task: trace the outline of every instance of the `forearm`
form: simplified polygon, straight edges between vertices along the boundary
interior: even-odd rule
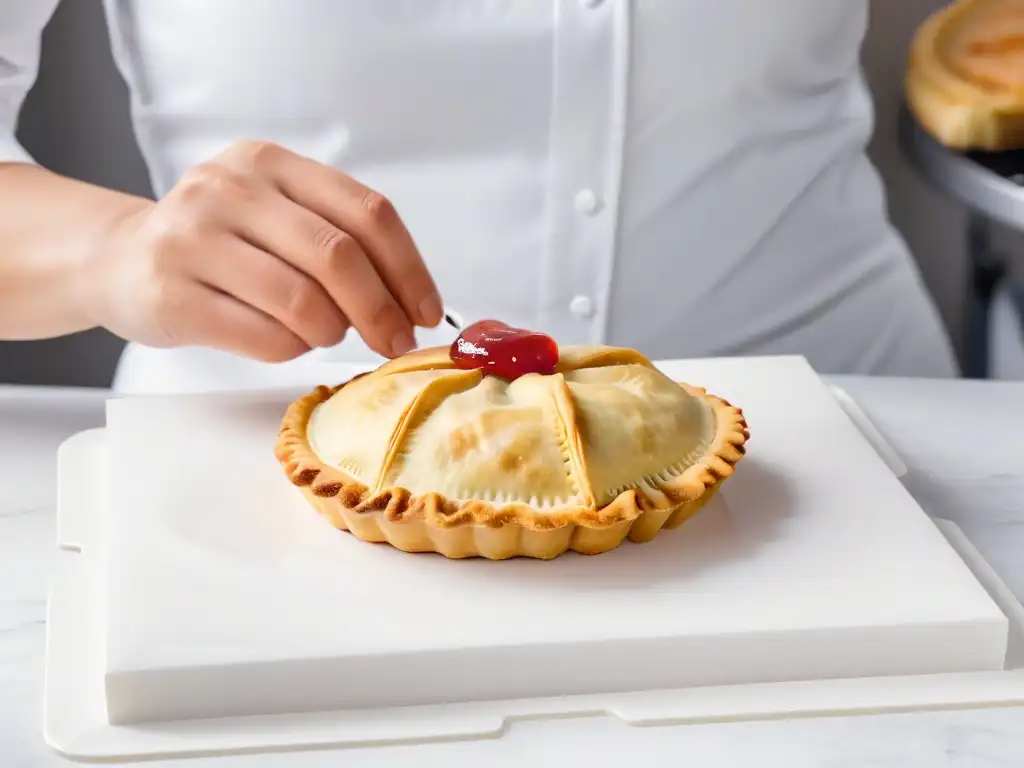
[[[26,164],[0,163],[0,340],[17,340],[53,337],[87,329],[95,325],[89,269],[90,259],[102,246],[106,233],[125,216],[147,204],[145,199],[109,190],[63,177],[38,167]]]

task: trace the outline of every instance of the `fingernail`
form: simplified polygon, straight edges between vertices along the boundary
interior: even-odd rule
[[[440,297],[435,293],[433,293],[421,301],[418,309],[421,320],[428,327],[434,327],[438,325],[443,318],[443,306]]]
[[[391,344],[391,348],[393,356],[398,357],[412,351],[415,347],[415,340],[412,334],[407,331],[401,331],[393,337]]]

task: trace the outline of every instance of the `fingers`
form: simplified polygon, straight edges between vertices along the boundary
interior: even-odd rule
[[[281,323],[270,316],[232,297],[198,283],[192,282],[167,287],[174,297],[168,304],[169,309],[166,335],[179,345],[201,345],[245,356],[260,361],[272,363],[288,361],[309,351],[307,344]],[[178,311],[174,308],[188,307],[190,311]]]
[[[443,307],[438,291],[414,242],[390,201],[345,175],[306,160],[324,178],[309,186],[292,188],[287,176],[282,178],[282,189],[287,196],[319,215],[339,229],[349,233],[363,246],[390,292],[396,297],[410,320],[424,327],[436,327],[443,318]]]
[[[242,237],[259,247],[276,254],[299,270],[315,279],[338,306],[343,307],[348,320],[373,350],[386,357],[398,357],[415,348],[413,328],[408,315],[357,240],[310,211],[287,198],[278,195],[259,201],[260,211],[240,211],[234,224]]]
[[[374,268],[382,283],[394,297],[411,323],[433,328],[443,320],[442,303],[436,286],[410,234],[392,205],[387,199],[341,172],[272,144],[249,142],[235,146],[226,161],[242,166],[245,172],[254,171],[268,177],[286,197],[355,239]]]
[[[415,348],[413,325],[436,326],[444,317],[438,291],[408,231],[388,201],[342,173],[268,143],[242,141],[181,183],[180,205],[201,209],[217,230],[236,236],[246,244],[235,248],[226,237],[223,252],[202,260],[197,278],[278,321],[309,346],[328,345],[341,336],[349,323],[363,336],[369,346],[384,356],[396,357]]]
[[[310,348],[334,346],[342,341],[349,326],[346,316],[317,280],[286,262],[242,239],[221,233],[204,242],[204,252],[192,255],[191,271],[199,281],[252,307],[275,319],[297,336]]]

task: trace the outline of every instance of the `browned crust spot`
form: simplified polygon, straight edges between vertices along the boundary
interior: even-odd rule
[[[315,496],[327,498],[336,496],[340,491],[342,487],[342,483],[337,482],[315,486],[312,490]]]
[[[298,486],[308,486],[316,479],[320,472],[320,469],[316,468],[303,468],[292,477],[292,482]]]

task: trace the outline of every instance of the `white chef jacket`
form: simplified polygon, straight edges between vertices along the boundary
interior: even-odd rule
[[[133,125],[158,197],[167,192],[186,169],[243,138],[264,138],[339,168],[391,198],[418,243],[447,303],[468,320],[490,317],[550,333],[562,344],[590,342],[632,346],[654,358],[803,353],[819,371],[944,377],[955,372],[949,345],[907,249],[887,219],[883,187],[864,150],[874,124],[871,102],[858,65],[867,16],[867,0],[134,0],[104,0],[115,59],[130,89]],[[115,381],[120,389],[154,391],[262,387],[320,379],[331,360],[375,365],[379,360],[354,333],[336,349],[317,350],[289,364],[267,365],[204,349],[157,350],[130,344]],[[35,75],[41,29],[59,0],[5,0],[0,6],[0,159],[30,159],[12,137],[18,109]],[[418,333],[421,343],[451,342],[449,328]]]

